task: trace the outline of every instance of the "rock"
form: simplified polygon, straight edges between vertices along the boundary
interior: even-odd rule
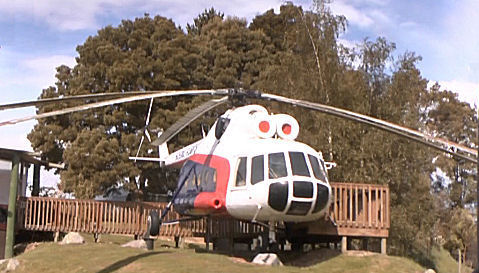
[[[33,250],[38,246],[41,244],[38,242],[34,242],[29,244],[28,244],[25,249],[24,252],[25,253],[29,252],[29,251]]]
[[[17,258],[13,258],[9,259],[6,269],[6,272],[13,271],[20,265],[20,263]]]
[[[283,266],[283,263],[282,263],[277,255],[273,253],[258,253],[260,254],[256,255],[252,262],[252,263],[256,264],[274,266]]]
[[[435,270],[431,269],[427,269],[424,273],[436,273]]]
[[[135,240],[131,241],[122,245],[122,247],[129,247],[143,249],[147,249],[147,246],[145,241],[143,240]]]
[[[64,237],[60,244],[81,244],[85,243],[85,241],[83,237],[77,232],[70,232]]]

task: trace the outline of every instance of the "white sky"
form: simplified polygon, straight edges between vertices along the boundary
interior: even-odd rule
[[[99,28],[109,25],[117,26],[124,19],[133,19],[147,13],[153,16],[158,14],[170,18],[183,27],[206,8],[214,7],[228,16],[235,16],[245,18],[249,21],[255,16],[272,8],[278,11],[282,1],[273,0],[255,1],[233,0],[229,1],[141,0],[90,0],[76,1],[54,0],[0,0],[0,79],[0,103],[37,99],[42,89],[54,84],[55,67],[64,64],[71,66],[75,65],[76,46],[83,43],[89,35],[95,35]],[[438,81],[442,87],[459,93],[460,99],[479,105],[479,11],[479,1],[473,0],[454,1],[446,0],[427,0],[423,1],[409,0],[400,1],[386,0],[335,0],[331,6],[333,12],[345,15],[349,22],[347,33],[340,38],[350,44],[354,44],[368,37],[373,40],[380,35],[397,44],[399,54],[409,49],[424,57],[419,66],[424,77],[432,81]],[[31,150],[26,136],[36,122],[27,122],[22,124],[0,128],[0,147]],[[0,111],[0,121],[33,114],[35,109]],[[307,9],[311,9],[312,1],[293,1]],[[44,182],[52,183],[56,180],[55,176],[45,174]]]

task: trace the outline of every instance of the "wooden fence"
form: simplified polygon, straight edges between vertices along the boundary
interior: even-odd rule
[[[390,222],[389,190],[387,186],[364,184],[340,183],[335,183],[332,188],[334,199],[331,208],[332,212],[331,215],[338,226],[343,227],[380,228],[389,228]]]
[[[390,218],[390,203],[389,188],[383,185],[348,183],[331,183],[333,198],[330,208],[330,217],[331,221],[319,221],[307,224],[308,228],[310,234],[321,235],[355,236],[358,237],[378,237],[385,238],[389,236]]]
[[[59,199],[36,197],[20,197],[17,208],[17,226],[22,229],[37,231],[83,232],[94,233],[127,234],[142,235],[146,232],[147,218],[152,209],[163,209],[167,203],[123,202]],[[390,219],[389,204],[389,190],[386,186],[363,184],[341,183],[331,183],[333,196],[330,215],[332,220],[325,229],[323,222],[319,227],[316,223],[308,223],[311,234],[336,235],[357,235],[383,237],[387,237]],[[160,236],[178,236],[182,237],[205,236],[207,225],[210,225],[210,235],[215,238],[232,236],[236,238],[256,236],[264,230],[262,226],[243,221],[229,219],[211,218],[209,222],[205,219],[182,222],[177,225],[163,225],[160,230]],[[170,211],[166,217],[166,221],[180,218],[177,213]]]
[[[59,199],[53,198],[31,197],[29,198],[20,198],[18,208],[18,224],[20,228],[28,230],[39,231],[81,232],[96,233],[125,234],[142,235],[146,232],[147,222],[147,217],[152,209],[162,209],[167,205],[163,203],[129,202],[96,201],[92,200]],[[205,220],[196,220],[181,223],[180,225],[168,225],[162,226],[161,231],[162,235],[167,236],[178,236],[187,237],[192,236],[204,230],[205,224]],[[178,218],[178,214],[170,211],[166,217],[166,221]]]

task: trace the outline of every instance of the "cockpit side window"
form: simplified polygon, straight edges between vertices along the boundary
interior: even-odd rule
[[[319,163],[318,158],[312,155],[308,155],[310,161],[314,176],[318,179],[324,182],[327,182],[325,174]]]
[[[214,192],[216,189],[216,180],[217,178],[216,169],[210,167],[190,160],[188,160],[182,169],[182,173],[180,173],[180,177],[185,176],[186,181],[181,191],[181,192],[185,193],[192,192]]]
[[[246,168],[247,166],[246,161],[246,157],[240,157],[238,163],[237,171],[236,176],[236,181],[235,185],[238,186],[245,186],[246,184]]]
[[[303,176],[307,176],[309,177],[310,175],[306,162],[304,154],[301,152],[289,152],[289,154],[292,170],[293,175]]]
[[[199,168],[200,175],[199,176],[199,180],[197,177],[197,188],[198,188],[200,192],[215,192],[216,188],[216,182],[217,176],[216,169],[203,165],[199,164],[198,163],[197,168]]]
[[[251,182],[253,185],[264,180],[264,157],[263,155],[259,155],[252,158],[251,165]]]
[[[281,153],[273,153],[268,155],[268,159],[269,165],[268,163],[269,171],[269,177],[270,179],[274,179],[283,177],[287,176],[287,172],[284,153],[280,152]]]

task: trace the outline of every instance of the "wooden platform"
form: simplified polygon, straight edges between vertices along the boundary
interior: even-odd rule
[[[332,187],[334,199],[331,208],[330,218],[324,221],[320,221],[299,225],[308,228],[308,234],[356,237],[374,237],[385,238],[389,236],[390,218],[389,188],[387,186],[366,184],[342,183],[332,183]]]
[[[26,198],[22,197],[18,199],[17,212],[17,228],[35,231],[68,232],[72,231],[103,234],[118,234],[143,235],[146,231],[147,217],[151,209],[163,209],[167,203],[127,202],[119,202],[84,200],[76,200],[34,197]],[[390,224],[389,193],[389,187],[378,185],[347,183],[331,183],[334,197],[332,202],[330,215],[324,220],[314,222],[298,224],[290,226],[291,235],[312,239],[322,237],[358,237],[387,238]],[[259,236],[265,229],[259,225],[234,219],[225,219],[212,218],[183,222],[178,225],[161,226],[160,236],[191,237],[206,237],[208,226],[210,231],[208,239],[229,238],[233,241],[249,241]],[[166,219],[176,219],[180,216],[174,212],[169,212]]]

